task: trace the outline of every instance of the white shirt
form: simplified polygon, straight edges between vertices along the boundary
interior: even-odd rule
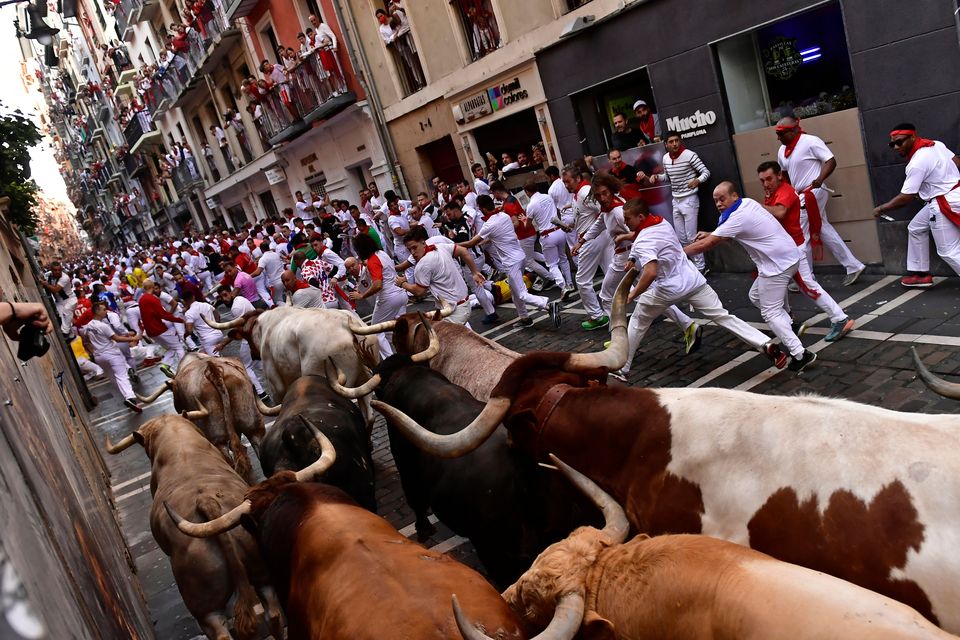
[[[526,255],[518,239],[512,220],[509,215],[501,211],[493,215],[484,222],[479,232],[482,238],[491,242],[493,250],[497,253],[503,265],[508,268],[515,264],[526,261]]]
[[[258,265],[262,270],[267,282],[272,283],[278,282],[284,269],[284,265],[280,257],[277,252],[271,250],[263,254],[259,260]]]
[[[577,191],[571,218],[563,218],[567,224],[573,223],[575,230],[578,235],[583,235],[590,229],[600,214],[600,206],[595,198],[590,197],[591,191],[591,186],[587,183],[577,189]]]
[[[306,288],[300,289],[294,292],[291,296],[292,305],[297,307],[308,308],[326,308],[326,301],[324,300],[323,293],[321,289],[310,286]]]
[[[641,269],[651,261],[657,261],[657,276],[650,289],[655,287],[658,294],[680,300],[707,283],[706,280],[685,254],[674,229],[667,221],[663,220],[659,223],[641,230],[630,250],[629,257]]]
[[[788,172],[791,183],[798,193],[805,191],[820,174],[823,163],[835,157],[820,137],[802,132],[789,158],[785,156],[785,146],[781,145],[778,151],[778,160],[782,169]]]
[[[295,204],[296,209],[299,217],[303,219],[305,223],[313,220],[314,215],[312,210],[308,212],[307,207],[311,206],[310,203],[297,201]]]
[[[115,334],[114,329],[103,320],[91,319],[82,329],[93,351],[93,355],[103,355],[110,354],[121,355],[116,343],[111,339]]]
[[[426,230],[428,237],[440,236],[440,230],[434,226],[434,222],[429,215],[423,214],[419,221],[411,219],[410,222],[410,226],[421,226]]]
[[[460,265],[453,257],[456,245],[452,243],[438,243],[428,246],[432,247],[416,265],[415,276],[415,283],[430,290],[437,299],[450,305],[455,306],[467,297],[468,293],[467,286],[463,278]]]
[[[319,41],[323,41],[324,36],[330,40],[330,46],[335,49],[337,48],[337,39],[334,33],[326,23],[322,23],[314,29]]]
[[[402,214],[395,215],[391,214],[388,219],[388,225],[394,236],[394,246],[403,246],[403,237],[409,230],[409,225],[406,217]]]
[[[526,213],[531,222],[536,230],[541,232],[556,227],[552,221],[557,215],[557,209],[551,196],[537,192],[532,195],[526,208]]]
[[[202,318],[208,318],[212,320],[215,318],[214,309],[211,305],[205,302],[194,301],[184,315],[184,319],[185,323],[193,325],[193,331],[202,342],[220,341],[223,337],[222,332],[209,326]]]
[[[63,292],[66,296],[67,300],[76,298],[72,277],[63,272],[61,276],[57,281],[56,284],[63,288]],[[57,295],[57,301],[60,302],[60,297]]]
[[[573,197],[559,177],[553,181],[548,190],[548,194],[553,200],[555,207],[560,211],[569,206],[573,206]]]
[[[488,183],[484,180],[480,178],[475,178],[474,183],[474,190],[478,196],[483,195],[490,195],[490,189]]]
[[[241,295],[237,295],[232,301],[231,312],[235,319],[242,317],[248,313],[254,312],[255,308],[252,303]]]
[[[757,266],[759,275],[764,276],[771,276],[780,274],[799,262],[801,255],[798,247],[779,221],[756,201],[749,198],[742,198],[741,206],[733,212],[725,222],[717,227],[713,234],[720,237],[737,239]]]
[[[922,200],[927,201],[952,191],[960,180],[960,172],[953,160],[954,153],[947,148],[942,142],[935,141],[934,146],[917,149],[906,166],[906,178],[900,193],[911,195],[918,195]]]
[[[602,243],[611,242],[618,236],[629,232],[624,220],[623,211],[623,201],[619,197],[614,201],[617,205],[607,212],[601,212],[600,216],[583,235],[584,242],[598,242]],[[623,268],[628,258],[626,251],[629,247],[629,242],[623,242],[615,247],[615,251],[612,264],[619,269]]]

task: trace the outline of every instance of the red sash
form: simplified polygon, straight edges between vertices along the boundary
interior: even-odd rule
[[[946,194],[936,196],[935,200],[941,212],[949,220],[956,226],[960,227],[960,213],[956,212],[951,209],[950,205],[946,199]],[[952,191],[960,187],[960,181],[950,190]]]
[[[811,187],[801,193],[807,213],[810,233],[810,240],[814,261],[819,261],[823,259],[823,252],[822,241],[820,236],[822,225],[822,220],[818,203]]]

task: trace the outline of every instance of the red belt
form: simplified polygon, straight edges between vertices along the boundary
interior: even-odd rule
[[[552,228],[540,232],[540,234],[541,238],[547,236],[554,231],[558,230],[558,228],[556,227],[552,227]]]

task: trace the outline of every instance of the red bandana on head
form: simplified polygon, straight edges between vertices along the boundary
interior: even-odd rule
[[[777,133],[782,132],[796,130],[796,135],[794,138],[789,144],[785,145],[784,156],[789,158],[797,144],[801,136],[805,132],[801,129],[799,120],[798,119],[794,125],[777,125],[775,129]]]

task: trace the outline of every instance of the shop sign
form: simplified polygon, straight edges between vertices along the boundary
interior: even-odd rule
[[[762,51],[764,69],[767,75],[783,80],[790,79],[803,63],[803,56],[798,48],[796,39],[790,39],[782,36],[777,38]]]
[[[212,198],[206,198],[205,201],[208,209],[212,210],[216,209],[219,205],[219,201],[214,197]]]
[[[272,167],[265,170],[264,174],[270,186],[279,184],[286,181],[286,176],[282,167]]]
[[[680,133],[682,139],[700,136],[707,133],[706,127],[713,125],[716,121],[716,114],[712,110],[704,112],[697,110],[692,115],[684,117],[680,116],[676,116],[666,119],[667,131]]]
[[[470,122],[493,112],[488,95],[486,91],[483,91],[459,103],[460,112],[460,116],[459,120],[463,122]]]
[[[519,78],[515,78],[512,82],[502,84],[498,86],[489,88],[487,91],[493,111],[498,111],[506,107],[523,100],[529,97],[527,90],[523,89]]]

